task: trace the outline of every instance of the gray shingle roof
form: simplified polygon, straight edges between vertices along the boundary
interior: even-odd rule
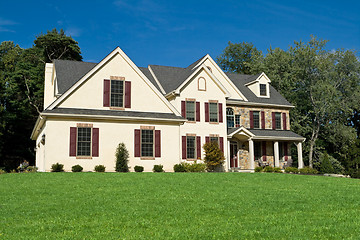
[[[150,81],[160,92],[162,92],[159,86],[154,78],[151,73],[149,69],[148,68],[140,67],[139,66],[140,71],[144,72],[143,73]]]
[[[85,109],[69,108],[68,108],[55,108],[51,110],[44,110],[43,113],[67,114],[74,115],[92,115],[97,116],[101,115],[106,116],[124,117],[145,118],[163,119],[182,120],[186,121],[183,117],[170,113],[146,112],[128,111],[106,110]]]
[[[282,105],[292,106],[285,98],[270,85],[268,86],[270,86],[269,91],[270,89],[270,98],[260,98],[255,95],[245,84],[246,84],[257,79],[258,78],[260,74],[256,75],[248,75],[233,73],[226,73],[226,74],[240,91],[248,100],[250,102],[269,104]]]
[[[58,90],[59,94],[62,94],[66,91],[74,84],[79,80],[88,72],[94,67],[98,64],[97,63],[83,62],[79,61],[61,60],[54,60],[54,62],[56,73],[57,82]]]
[[[248,130],[256,136],[259,137],[279,137],[298,138],[303,138],[303,137],[289,130],[280,130],[262,129],[248,129],[247,127],[247,131]],[[234,132],[240,128],[228,128],[227,133],[228,135]]]

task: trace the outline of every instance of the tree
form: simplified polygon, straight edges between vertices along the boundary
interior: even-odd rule
[[[115,155],[116,159],[116,164],[115,168],[116,172],[129,172],[128,162],[129,156],[129,154],[124,143],[120,143],[117,148],[116,151]]]
[[[245,42],[239,43],[233,43],[229,42],[227,47],[226,47],[221,55],[217,57],[216,61],[223,70],[230,72],[234,72],[244,74],[251,74],[251,66],[254,64],[260,62],[263,57],[262,52],[260,51],[250,43]]]
[[[43,53],[43,58],[46,63],[49,63],[56,59],[72,60],[81,61],[82,59],[81,52],[77,42],[70,36],[66,36],[63,29],[58,32],[56,28],[51,31],[47,31],[47,34],[41,34],[37,36],[34,42],[36,47],[42,49]]]
[[[207,166],[207,170],[210,171],[214,171],[221,167],[224,162],[225,158],[223,153],[220,149],[217,142],[213,141],[212,141],[208,143],[205,143],[203,147],[205,151],[205,156],[204,161]]]

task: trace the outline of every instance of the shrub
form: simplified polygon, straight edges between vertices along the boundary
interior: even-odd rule
[[[120,143],[117,147],[115,157],[116,155],[116,164],[115,168],[116,172],[129,172],[128,161],[129,158],[129,154],[124,143]]]
[[[360,169],[355,169],[351,171],[350,172],[350,177],[352,178],[356,178],[360,179]]]
[[[275,173],[282,173],[281,168],[277,167],[275,167],[274,170]]]
[[[134,168],[135,172],[143,172],[144,171],[144,167],[142,166],[135,166]]]
[[[263,171],[263,167],[259,166],[257,167],[255,167],[254,171],[257,172],[262,172]]]
[[[11,171],[10,169],[10,173],[17,173],[17,170],[16,169],[12,169]]]
[[[28,166],[25,171],[25,172],[32,173],[37,172],[38,168],[35,166]]]
[[[186,169],[184,164],[182,163],[178,164],[175,164],[173,168],[174,170],[174,172],[186,172]]]
[[[103,165],[96,165],[94,169],[96,172],[105,172],[105,168],[107,168]]]
[[[75,165],[73,166],[72,167],[72,172],[82,172],[83,169],[84,168],[79,165]]]
[[[164,172],[163,167],[163,165],[154,165],[153,170],[153,172]]]
[[[270,166],[266,166],[263,170],[263,172],[274,172],[274,168]]]
[[[326,152],[322,157],[320,163],[321,161],[320,168],[321,169],[319,169],[321,173],[335,173],[335,171],[330,161],[329,156]]]
[[[207,167],[207,165],[203,163],[196,163],[196,160],[194,163],[190,164],[188,163],[185,168],[186,171],[189,172],[205,172],[205,171]]]
[[[320,173],[316,170],[317,169],[311,168],[308,166],[305,167],[301,169],[299,169],[299,172],[302,174],[316,174]]]
[[[7,173],[5,170],[0,168],[0,174],[4,174]]]
[[[332,156],[325,152],[326,153],[320,153],[320,155],[318,159],[314,159],[313,165],[315,169],[322,173],[331,173],[340,174],[344,173],[345,168],[343,167],[339,161]]]
[[[52,172],[63,172],[64,170],[63,169],[64,165],[59,163],[55,163],[57,164],[53,164],[51,168],[52,170]]]
[[[286,173],[295,173],[295,174],[299,173],[299,170],[295,167],[286,167],[285,170]]]
[[[205,151],[205,156],[204,161],[206,165],[206,167],[208,171],[214,171],[223,165],[224,161],[225,158],[223,153],[220,149],[217,142],[211,141],[213,142],[205,143],[203,147]]]

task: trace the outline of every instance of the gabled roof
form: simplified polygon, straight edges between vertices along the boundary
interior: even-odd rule
[[[67,90],[80,79],[88,72],[94,67],[98,64],[97,63],[85,62],[66,60],[54,60],[53,62],[55,66],[57,82],[58,90],[58,94],[62,94]]]
[[[252,137],[252,139],[268,139],[266,138],[273,139],[282,139],[287,140],[285,139],[294,140],[306,140],[303,137],[289,130],[282,130],[262,129],[253,129],[245,128],[242,126],[238,128],[228,128],[227,131],[228,136],[231,137],[235,134],[240,131],[243,131],[251,133]]]
[[[261,74],[253,75],[248,75],[233,73],[226,73],[226,74],[240,91],[247,98],[249,102],[252,102],[266,104],[270,104],[288,106],[292,106],[284,97],[269,84],[270,96],[270,98],[262,98],[258,97],[246,86],[244,86],[248,83],[253,81],[257,79]],[[242,100],[237,100],[240,101]]]

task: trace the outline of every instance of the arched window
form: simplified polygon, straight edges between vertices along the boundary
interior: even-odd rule
[[[205,78],[201,77],[199,78],[198,79],[198,90],[201,91],[206,91],[206,82]]]
[[[234,126],[234,112],[232,108],[230,107],[226,109],[227,121],[227,127],[229,128],[233,128]]]

